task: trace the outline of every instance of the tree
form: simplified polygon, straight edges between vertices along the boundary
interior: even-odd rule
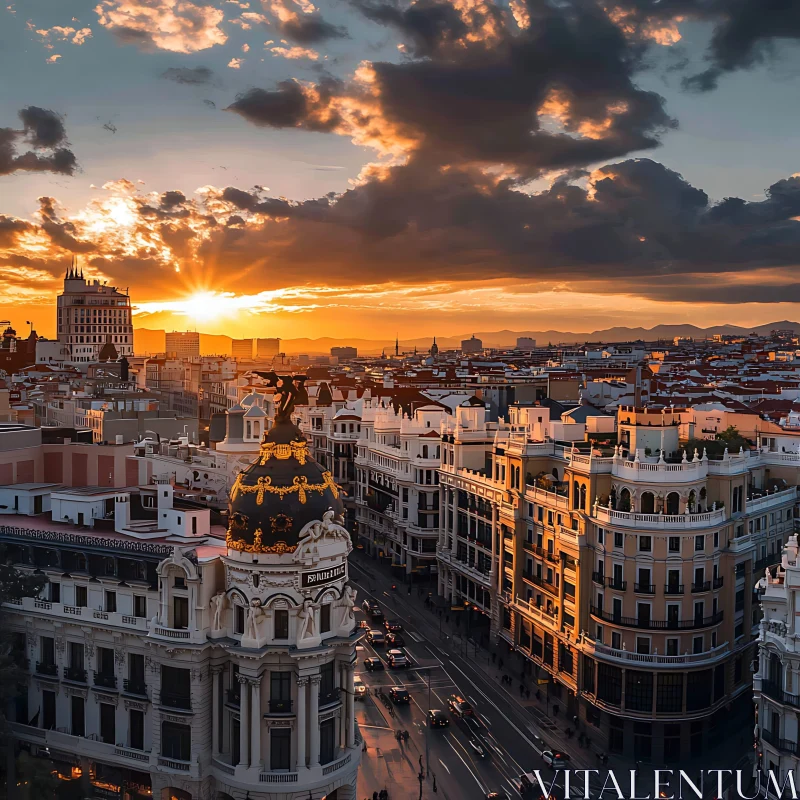
[[[13,774],[15,767],[19,776],[27,774],[26,800],[44,800],[53,796],[53,788],[42,777],[42,768],[28,766],[26,773],[22,763],[15,765],[13,757],[14,743],[9,731],[5,713],[11,700],[16,697],[27,673],[24,651],[20,653],[8,632],[3,629],[0,633],[0,784],[11,794],[14,788],[23,789],[23,779],[16,779]],[[0,547],[0,604],[20,600],[25,597],[37,597],[48,580],[44,576],[25,573],[15,568],[5,549]]]

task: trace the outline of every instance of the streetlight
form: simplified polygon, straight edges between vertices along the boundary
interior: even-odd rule
[[[430,773],[429,754],[429,737],[428,733],[430,725],[431,697],[431,671],[435,669],[441,669],[443,665],[433,665],[424,667],[415,667],[416,672],[427,672],[427,708],[428,714],[426,719],[425,732],[425,772]],[[420,762],[420,775],[422,775],[422,765]],[[421,762],[422,756],[419,757]],[[420,792],[421,790],[421,782],[420,784]]]

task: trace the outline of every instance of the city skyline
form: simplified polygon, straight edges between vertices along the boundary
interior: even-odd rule
[[[582,331],[672,323],[753,325],[800,318],[793,268],[800,229],[800,181],[795,152],[796,112],[784,97],[800,63],[797,16],[787,4],[621,1],[606,9],[588,0],[552,6],[531,2],[310,3],[291,0],[170,4],[161,0],[106,0],[98,5],[74,0],[55,9],[40,1],[4,7],[0,59],[16,76],[0,105],[0,299],[18,329],[29,319],[43,335],[53,335],[51,305],[73,256],[78,256],[87,276],[131,291],[135,327],[247,336],[392,338],[501,329]]]

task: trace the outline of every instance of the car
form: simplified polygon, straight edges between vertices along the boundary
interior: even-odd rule
[[[366,670],[370,672],[384,670],[384,665],[380,658],[374,657],[368,657],[363,662]]]
[[[362,604],[362,611],[365,613],[370,614],[379,609],[378,603],[376,601],[369,599],[365,599]]]
[[[396,686],[391,688],[389,694],[391,699],[394,704],[410,704],[410,694],[406,688]]]
[[[356,700],[363,699],[367,693],[367,687],[359,675],[355,675],[354,680],[354,688],[353,686],[354,698]]]
[[[403,627],[401,623],[395,620],[390,620],[386,619],[384,622],[384,627],[387,632],[394,633],[398,633],[403,631]]]
[[[374,646],[381,646],[385,643],[385,639],[383,631],[373,629],[368,632],[366,637],[368,642]]]
[[[358,625],[359,629],[365,630],[369,630],[371,626],[370,627],[370,623],[366,620],[360,620]]]
[[[388,663],[391,668],[404,668],[409,666],[409,661],[407,656],[402,649],[392,649],[388,651],[386,658]]]
[[[404,647],[405,643],[403,637],[396,633],[388,633],[385,638],[386,644],[393,648],[397,648]]]
[[[569,756],[561,752],[552,750],[544,750],[542,753],[542,758],[548,766],[555,770],[564,769],[569,768]]]
[[[427,719],[429,727],[433,728],[442,727],[448,727],[451,722],[444,711],[436,709],[432,709],[428,713]]]
[[[459,695],[453,695],[448,698],[448,705],[452,713],[459,718],[474,716],[474,711],[469,702]]]
[[[371,618],[374,623],[380,623],[384,618],[384,614],[379,608],[371,612]]]
[[[485,800],[504,800],[504,796],[498,792],[494,791],[489,791],[485,796]]]
[[[480,758],[485,758],[488,756],[488,752],[485,746],[475,737],[471,737],[469,740],[469,745],[473,752]]]

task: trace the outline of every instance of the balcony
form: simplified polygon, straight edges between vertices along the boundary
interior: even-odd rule
[[[129,678],[123,680],[123,691],[128,694],[145,697],[147,696],[147,691],[144,677],[139,678]]]
[[[291,700],[271,699],[270,698],[268,706],[268,713],[273,714],[293,714],[293,705]],[[322,703],[321,698],[320,701]]]
[[[620,626],[656,630],[688,630],[697,629],[719,624],[723,618],[723,612],[720,611],[709,617],[686,620],[656,620],[645,618],[637,618],[625,617],[604,611],[596,606],[591,606],[591,614],[605,621]]]
[[[55,617],[69,617],[72,621],[77,617],[87,624],[102,624],[104,628],[109,626],[146,631],[148,626],[147,618],[126,615],[116,612],[106,612],[96,611],[88,607],[76,607],[54,602],[40,600],[36,598],[22,598],[19,602],[13,604],[24,611],[33,613],[38,616]]]
[[[711,585],[711,581],[706,581],[699,583],[693,583],[691,589],[692,593],[701,593],[705,592],[710,591]]]
[[[761,736],[764,741],[781,751],[796,756],[800,756],[800,749],[797,742],[779,738],[774,732],[767,730],[761,730]]]
[[[724,578],[722,577],[718,577],[713,580],[712,584],[712,588],[715,590],[722,588],[724,583]]]
[[[614,662],[620,662],[640,664],[655,667],[678,667],[684,665],[695,665],[711,663],[725,658],[731,652],[727,643],[705,652],[699,653],[686,653],[682,655],[665,655],[654,653],[645,654],[621,649],[616,649],[593,640],[584,634],[581,640],[581,648],[597,658]]]
[[[64,667],[63,674],[64,679],[72,682],[85,683],[87,682],[87,672],[85,669],[78,667]]]
[[[682,595],[684,592],[684,585],[680,584],[666,584],[664,587],[664,595]]]
[[[701,513],[672,515],[660,514],[644,514],[632,512],[624,512],[597,505],[593,510],[598,522],[604,523],[611,526],[632,528],[643,530],[659,529],[674,530],[698,529],[721,525],[726,520],[726,512],[724,508]]]
[[[162,690],[160,694],[160,704],[166,707],[190,711],[192,709],[190,696],[188,696],[182,693],[178,693]]]
[[[634,587],[634,592],[641,594],[655,594],[655,585],[650,584],[636,583]]]
[[[340,700],[340,690],[338,687],[326,692],[319,691],[319,705],[320,707],[332,705],[338,703]]]
[[[597,572],[592,572],[592,581],[599,585],[604,585],[605,579],[604,574]]]
[[[236,688],[231,688],[227,690],[226,695],[226,704],[239,708],[241,700],[241,695],[240,686],[237,684]]]
[[[94,685],[100,687],[111,689],[116,689],[117,685],[117,680],[115,675],[111,674],[95,673],[94,678]]]
[[[614,577],[606,577],[606,586],[609,588],[620,591],[626,591],[627,587],[627,581]]]
[[[57,678],[58,676],[58,666],[54,663],[48,663],[36,662],[36,666],[35,669],[37,674]]]
[[[761,689],[762,693],[779,702],[785,705],[789,705],[795,708],[800,708],[800,696],[785,692],[778,684],[770,680],[762,679],[761,684]]]

